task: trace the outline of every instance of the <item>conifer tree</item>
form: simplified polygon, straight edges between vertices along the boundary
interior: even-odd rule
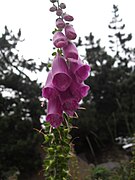
[[[39,120],[42,113],[39,98],[41,95],[41,86],[35,79],[34,81],[30,79],[31,72],[38,71],[42,68],[37,67],[36,63],[31,59],[26,60],[22,57],[19,56],[16,47],[19,41],[21,41],[21,33],[20,29],[18,33],[19,34],[15,35],[5,27],[5,31],[0,38],[0,148],[0,179],[6,179],[6,174],[14,169],[18,170],[21,174],[28,173],[29,175],[34,171],[38,169],[41,165],[41,159],[39,151],[40,144],[41,142],[41,138],[34,128],[41,129],[41,125]]]
[[[90,94],[84,101],[82,106],[87,108],[78,116],[80,117],[79,122],[75,121],[80,129],[73,132],[74,136],[80,137],[82,139],[81,143],[79,142],[79,138],[75,140],[75,143],[82,144],[80,147],[83,147],[87,144],[87,145],[91,151],[91,153],[102,149],[101,147],[107,147],[109,143],[110,145],[115,144],[115,138],[119,136],[130,136],[134,133],[135,125],[135,96],[133,92],[135,92],[135,72],[133,66],[130,65],[134,58],[134,49],[130,48],[127,42],[131,41],[132,35],[128,34],[123,33],[125,25],[122,23],[122,19],[119,19],[119,15],[118,6],[114,5],[113,8],[113,17],[109,27],[113,33],[109,35],[110,47],[113,53],[109,55],[105,48],[100,46],[100,40],[95,41],[95,39],[91,32],[86,38],[87,43],[85,43],[86,51],[86,59],[91,67],[91,75],[86,82],[91,88]],[[88,143],[86,137],[90,138]],[[81,44],[78,45],[83,45],[80,39]],[[80,152],[82,149],[80,148]]]

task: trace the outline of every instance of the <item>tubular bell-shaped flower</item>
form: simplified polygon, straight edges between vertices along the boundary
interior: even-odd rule
[[[53,38],[53,42],[54,46],[58,48],[62,48],[66,46],[68,43],[66,36],[62,33],[62,32],[59,31],[55,32]]]
[[[76,81],[72,81],[70,88],[70,90],[74,98],[79,102],[83,97],[87,96],[88,92],[90,88],[89,86],[83,83],[77,83]]]
[[[63,52],[66,59],[71,58],[78,60],[78,52],[76,47],[74,43],[70,42],[68,42],[68,45],[64,47],[63,48]]]
[[[57,20],[56,18],[56,27],[59,29],[63,29],[65,27],[65,23],[62,18],[58,18]]]
[[[43,97],[48,99],[48,101],[51,97],[52,99],[56,97],[57,97],[59,93],[58,92],[52,83],[52,72],[51,70],[48,74],[48,75],[45,86],[43,87],[42,91],[42,95]]]
[[[64,58],[58,54],[57,54],[53,61],[52,68],[52,76],[53,76],[52,80],[53,84],[57,90],[58,89],[60,91],[64,91],[70,86],[72,79],[69,74],[68,66],[67,65]]]
[[[63,16],[64,20],[67,21],[73,21],[74,20],[73,16],[70,15],[65,13]]]
[[[74,40],[77,36],[77,35],[72,25],[68,24],[66,24],[65,29],[65,33],[66,37],[70,40]]]
[[[86,64],[85,63],[84,65],[80,59],[79,57],[78,61],[77,61],[70,59],[70,68],[71,72],[75,75],[78,82],[82,82],[87,79],[90,73],[90,66]]]
[[[73,115],[76,110],[77,110],[78,106],[78,102],[75,98],[74,96],[73,98],[72,92],[71,94],[70,89],[68,89],[65,91],[60,93],[60,99],[62,106],[63,110],[70,115]]]
[[[50,99],[48,103],[47,112],[46,120],[48,123],[49,121],[51,125],[56,128],[59,127],[63,120],[62,113],[62,109],[61,104],[59,98],[60,97],[58,97],[54,99]]]

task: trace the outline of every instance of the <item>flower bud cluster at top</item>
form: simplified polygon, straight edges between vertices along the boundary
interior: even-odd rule
[[[42,90],[42,96],[48,100],[47,111],[46,121],[50,123],[55,128],[59,127],[63,121],[63,112],[65,112],[68,116],[73,117],[76,111],[79,107],[79,103],[83,97],[87,96],[89,90],[89,86],[84,83],[84,82],[88,77],[90,73],[90,65],[84,64],[79,55],[75,43],[71,42],[78,36],[70,22],[74,20],[73,16],[72,16],[62,11],[67,7],[64,3],[61,3],[57,0],[49,0],[54,4],[50,9],[51,12],[55,12],[57,16],[59,16],[56,20],[56,25],[57,29],[54,33],[53,38],[53,43],[56,48],[58,48],[52,64],[52,68],[49,73],[45,84]]]

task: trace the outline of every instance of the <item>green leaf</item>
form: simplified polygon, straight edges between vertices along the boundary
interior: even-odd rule
[[[52,34],[53,34],[58,31],[59,31],[59,30],[55,28],[52,32]]]
[[[58,53],[54,52],[53,51],[52,56],[56,56],[56,54]]]

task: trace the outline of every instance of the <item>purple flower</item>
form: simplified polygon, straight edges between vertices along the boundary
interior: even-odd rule
[[[65,47],[68,43],[67,39],[63,33],[59,31],[58,31],[54,33],[53,40],[53,44],[56,46],[54,47],[60,48]]]
[[[63,29],[65,26],[65,22],[61,19],[63,18],[59,18],[57,19],[56,20],[56,27],[60,29]]]
[[[67,21],[73,21],[74,20],[73,16],[72,16],[68,14],[64,14],[63,17],[64,20]]]
[[[64,91],[70,86],[72,79],[69,74],[69,72],[67,64],[64,58],[58,54],[57,54],[53,61],[52,68],[52,72],[53,78],[52,80],[53,84],[57,90],[58,89],[60,91]]]
[[[49,0],[54,4],[50,9],[51,12],[56,12],[57,17],[56,20],[56,28],[59,30],[54,33],[53,38],[53,43],[56,48],[59,48],[55,57],[52,63],[52,68],[48,75],[45,85],[42,90],[42,96],[48,99],[47,112],[46,121],[48,122],[55,128],[59,127],[64,120],[63,113],[64,111],[68,116],[73,117],[75,112],[79,107],[79,103],[83,97],[87,96],[90,87],[84,83],[90,73],[90,66],[83,63],[79,57],[77,48],[75,44],[72,40],[76,39],[77,35],[74,28],[69,22],[74,20],[74,17],[62,11],[67,7],[64,3],[58,3],[55,5],[56,0]]]
[[[89,86],[83,83],[78,83],[75,81],[74,81],[71,83],[70,90],[72,94],[74,98],[75,97],[78,102],[84,97],[88,95],[88,92],[90,88]]]
[[[66,24],[65,29],[65,34],[68,39],[73,40],[77,37],[77,35],[72,25],[68,24]]]
[[[54,99],[50,99],[48,103],[47,111],[47,115],[46,120],[48,123],[49,121],[51,125],[56,128],[59,127],[63,120],[62,113],[62,109],[60,101],[58,97]]]
[[[90,73],[90,66],[86,64],[83,64],[81,60],[79,58],[78,61],[74,61],[74,58],[72,62],[72,59],[70,59],[70,68],[71,72],[75,75],[78,82],[81,82],[87,79]]]
[[[54,98],[58,96],[59,93],[58,92],[56,89],[56,87],[55,89],[52,83],[52,71],[50,71],[47,78],[46,83],[42,90],[42,96],[48,99],[49,101],[50,98]]]
[[[78,102],[76,98],[75,100],[75,96],[74,98],[72,94],[70,91],[70,89],[68,89],[65,91],[60,93],[60,99],[62,106],[63,110],[70,115],[73,115],[75,110],[77,110],[78,106]]]
[[[67,46],[63,47],[63,52],[66,59],[68,58],[72,58],[78,60],[78,52],[76,47],[74,43],[69,42]]]

